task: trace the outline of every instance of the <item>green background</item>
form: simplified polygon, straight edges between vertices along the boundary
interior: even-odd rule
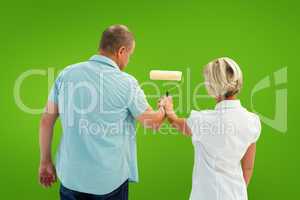
[[[202,79],[201,70],[203,65],[214,58],[222,56],[233,57],[240,65],[244,74],[244,87],[240,96],[243,105],[250,109],[250,92],[258,81],[283,67],[288,67],[288,83],[281,87],[288,88],[288,132],[281,133],[264,124],[258,146],[255,170],[249,189],[250,199],[261,200],[297,199],[299,195],[299,144],[300,136],[297,125],[298,85],[295,81],[299,72],[299,51],[300,15],[298,2],[285,0],[273,1],[170,1],[76,1],[1,1],[0,12],[1,99],[1,124],[0,199],[58,199],[58,183],[52,189],[44,189],[38,183],[38,166],[39,162],[38,129],[40,115],[34,115],[23,112],[16,104],[13,95],[15,80],[24,72],[31,69],[46,69],[53,66],[57,72],[70,64],[86,60],[96,52],[100,35],[104,28],[112,24],[126,24],[136,35],[136,50],[126,70],[141,82],[147,81],[149,70],[155,69],[183,70],[185,76],[188,67],[191,71],[191,91]],[[138,139],[138,151],[140,183],[130,185],[130,200],[163,200],[168,199],[181,200],[188,199],[191,186],[193,159],[193,148],[190,139],[177,134],[167,135],[148,131],[144,133],[139,128]],[[39,108],[44,107],[47,97],[47,76],[31,76],[24,81],[21,88],[22,101],[30,107]],[[258,93],[255,97],[255,109],[271,118],[275,112],[275,86]],[[178,115],[187,116],[192,108],[191,98],[185,82],[182,87],[185,92],[183,99],[184,108]],[[201,108],[211,108],[215,105],[213,99],[198,99]],[[53,154],[55,152],[61,133],[59,123],[55,130]],[[155,106],[157,98],[148,99],[151,105]],[[145,87],[145,94],[151,94],[153,89]]]

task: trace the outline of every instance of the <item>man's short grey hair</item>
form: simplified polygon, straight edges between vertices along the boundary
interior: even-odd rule
[[[99,50],[102,50],[110,53],[114,53],[116,52],[123,46],[127,48],[131,48],[133,44],[134,40],[134,36],[133,33],[129,31],[128,27],[124,25],[113,25],[109,27],[102,33],[101,42],[100,40]]]
[[[223,57],[214,60],[207,64],[204,69],[204,75],[206,88],[208,92],[208,94],[214,97],[220,97],[224,98],[235,95],[236,94],[240,91],[243,83],[243,79],[242,72],[239,66],[233,59],[227,57]]]

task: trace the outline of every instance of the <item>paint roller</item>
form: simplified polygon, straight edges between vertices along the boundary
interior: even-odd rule
[[[180,81],[182,76],[182,72],[180,71],[175,71],[159,70],[151,70],[150,73],[150,79],[153,80],[171,81]],[[166,93],[166,96],[170,95],[169,94],[168,90]]]

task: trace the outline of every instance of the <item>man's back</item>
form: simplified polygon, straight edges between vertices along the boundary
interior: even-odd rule
[[[67,67],[59,76],[51,93],[49,99],[58,104],[59,112],[63,128],[63,135],[58,153],[56,166],[58,176],[64,186],[70,189],[95,194],[105,194],[110,192],[115,189],[127,179],[134,181],[138,180],[136,156],[135,133],[135,123],[134,118],[145,111],[148,106],[144,94],[133,77],[119,70],[118,66],[111,60],[103,56],[95,55],[88,61]]]
[[[124,25],[112,25],[103,31],[99,45],[98,54],[92,57],[88,61],[76,64],[66,68],[58,77],[51,91],[43,114],[41,118],[39,135],[40,153],[39,179],[41,184],[46,187],[52,186],[58,178],[61,182],[60,195],[61,200],[78,199],[95,199],[128,200],[128,181],[138,181],[135,129],[135,119],[147,128],[158,129],[164,121],[165,112],[161,104],[158,105],[159,110],[155,111],[149,106],[142,90],[139,86],[135,78],[123,72],[128,63],[135,48],[134,34]],[[51,147],[55,123],[59,116],[63,127],[63,133],[56,160],[56,170],[52,160]]]

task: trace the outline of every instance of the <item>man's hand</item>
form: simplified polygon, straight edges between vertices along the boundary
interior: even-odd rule
[[[50,161],[46,161],[48,162],[42,162],[40,163],[39,172],[39,180],[40,184],[44,186],[45,187],[50,187],[55,183],[57,179],[56,177],[56,173],[55,168],[52,162]]]

